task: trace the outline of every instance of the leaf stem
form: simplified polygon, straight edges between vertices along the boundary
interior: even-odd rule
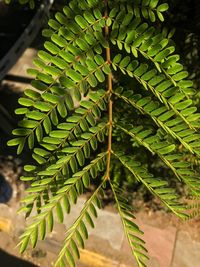
[[[110,166],[112,150],[112,128],[113,120],[112,116],[113,112],[113,103],[111,98],[112,96],[112,73],[109,73],[107,79],[107,84],[108,100],[109,98],[108,105],[108,122],[109,126],[108,141],[108,157],[107,162],[106,179],[109,180],[110,180]],[[109,65],[111,64],[111,53],[109,45],[107,48],[106,46],[106,60]],[[105,0],[105,16],[104,16],[107,20],[108,16],[108,0]],[[106,24],[105,29],[105,36],[108,42],[109,40],[109,28]]]

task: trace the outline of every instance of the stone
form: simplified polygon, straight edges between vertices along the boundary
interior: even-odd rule
[[[172,259],[175,242],[176,236],[176,231],[177,231],[175,227],[167,227],[162,229],[154,227],[147,225],[141,225],[142,232],[143,230],[144,232],[144,237],[143,237],[146,243],[146,247],[149,252],[150,257],[154,259],[154,261],[158,261],[152,266],[156,266],[166,267],[170,267],[170,266]]]
[[[8,74],[10,75],[21,76],[27,78],[33,78],[27,73],[27,69],[35,67],[33,63],[33,59],[35,58],[37,54],[37,50],[32,48],[27,48],[25,51],[13,67],[9,70]],[[2,82],[5,83],[9,85],[17,84],[18,86],[18,91],[23,91],[27,88],[27,84],[18,82],[18,83],[10,81],[6,81]],[[30,84],[29,87],[31,88]],[[29,82],[28,83],[29,85]]]
[[[4,218],[0,217],[0,231],[3,231],[9,233],[11,232],[12,226],[11,220]]]
[[[200,265],[200,242],[193,240],[192,239],[188,232],[183,231],[179,231],[177,235],[177,237],[174,255],[172,263],[172,267],[199,267]]]
[[[19,236],[23,231],[25,227],[25,219],[23,215],[24,214],[18,214],[17,211],[19,209],[19,205],[14,205],[11,207],[5,204],[0,204],[0,230],[8,233],[13,235],[14,236]]]
[[[124,236],[124,234],[122,226],[120,217],[117,214],[113,213],[103,210],[99,210],[98,215],[99,213],[98,219],[97,217],[95,229],[92,229],[90,232],[91,234],[100,238],[108,241],[113,249],[120,251]]]
[[[131,251],[130,246],[128,242],[125,237],[122,247],[121,252],[124,256],[125,259],[126,257],[126,261],[127,265],[123,264],[122,263],[119,267],[137,266],[136,260],[135,259]],[[150,258],[148,262],[148,267],[161,267],[161,265],[159,265],[159,263],[157,259],[150,256]]]
[[[104,255],[102,255],[93,251],[85,249],[84,250],[80,249],[80,253],[81,257],[80,256],[80,261],[77,262],[77,265],[81,267],[83,266],[88,267],[94,267],[92,266],[99,267],[118,267],[119,262],[111,258],[109,258]],[[54,255],[54,261],[56,258],[56,254],[57,256],[60,251],[61,247],[61,243],[60,243],[57,241],[47,238],[45,241],[41,242],[38,243],[38,248],[42,249],[42,251],[44,251],[48,253],[53,253]]]
[[[7,205],[6,204],[2,204],[1,202],[0,207],[0,216],[3,217],[8,218],[12,218],[14,216],[13,211],[13,209]]]
[[[59,224],[61,223],[54,222],[54,227],[52,232],[48,234],[48,237],[54,240],[59,242],[63,242],[63,240],[64,240],[67,228],[66,227],[64,224]]]
[[[145,232],[144,233],[143,239],[146,243],[146,247],[148,251],[150,258],[150,260],[148,264],[149,267],[170,267],[171,262],[172,258],[175,240],[176,230],[174,227],[168,227],[164,229],[161,229],[147,225],[144,224],[140,222],[136,222],[140,227],[140,229]],[[130,264],[135,261],[134,260],[128,242],[125,238],[121,249],[122,253],[126,254],[128,259],[129,257],[130,259]]]
[[[98,218],[94,219],[95,227],[94,229],[88,228],[89,230],[89,234],[100,238],[108,241],[113,249],[120,250],[123,240],[124,235],[123,231],[120,217],[117,214],[113,213],[103,210],[98,210]],[[64,223],[67,228],[72,225],[75,220],[80,214],[80,212],[83,207],[86,200],[85,198],[79,198],[76,205],[71,206],[71,211],[70,215],[66,215],[65,218]]]
[[[96,253],[90,251],[84,250],[81,251],[81,256],[80,260],[81,264],[83,264],[88,267],[118,267],[118,262],[114,261]]]
[[[161,267],[161,266],[156,258],[151,257],[148,264],[149,267]]]
[[[19,59],[14,66],[10,69],[9,74],[25,76],[26,77],[30,77],[31,79],[31,76],[27,74],[27,70],[28,68],[32,68],[34,67],[33,60],[36,56],[37,55],[37,51],[35,49],[31,48],[27,48]]]
[[[64,225],[68,228],[70,227],[80,214],[81,211],[84,206],[85,201],[86,203],[86,198],[82,197],[79,197],[77,201],[76,205],[71,205],[71,209],[70,214],[65,214],[64,221]]]
[[[130,266],[134,265],[132,266],[137,266],[136,260],[135,259],[133,255],[132,256],[132,252],[130,246],[126,237],[124,237],[124,238],[121,249],[121,254],[125,256],[127,260],[127,262]]]
[[[104,238],[92,235],[90,235],[90,236],[86,243],[86,249],[90,251],[94,252],[107,258],[117,262],[127,264],[127,255],[125,255],[118,250],[113,249],[113,248],[108,240],[104,239]]]

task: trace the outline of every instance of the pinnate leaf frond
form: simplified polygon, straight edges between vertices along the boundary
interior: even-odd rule
[[[148,172],[148,170],[137,161],[133,160],[130,155],[126,155],[122,152],[120,151],[118,152],[114,151],[113,153],[126,168],[134,175],[137,180],[145,185],[149,191],[153,193],[156,196],[173,212],[178,216],[182,218],[184,218],[188,216],[182,212],[186,209],[184,205],[178,200],[178,197],[176,193],[173,189],[168,186],[168,182],[160,178],[155,178],[152,174]]]
[[[192,153],[199,156],[199,142],[195,142],[199,139],[199,134],[195,131],[189,128],[188,128],[187,124],[183,122],[182,118],[177,117],[173,110],[168,110],[166,106],[161,105],[158,101],[154,101],[152,97],[143,97],[139,94],[133,94],[132,90],[121,92],[123,91],[119,88],[114,92],[119,98],[121,98],[128,103],[138,110],[143,114],[148,114],[152,120],[167,133],[171,135],[172,137],[176,139],[187,149]],[[195,116],[194,112],[197,111],[195,107],[191,107],[184,109],[184,114],[189,118],[194,117],[197,121],[199,116]]]
[[[135,218],[132,207],[127,203],[127,199],[124,197],[124,193],[122,189],[120,189],[117,185],[110,183],[111,186],[117,206],[118,210],[123,226],[125,233],[131,248],[133,254],[137,262],[139,267],[143,267],[147,266],[146,262],[148,259],[147,252],[148,252],[144,245],[146,244],[140,236],[144,234],[143,233],[137,225],[133,221]]]
[[[93,194],[87,201],[84,206],[79,216],[73,224],[68,230],[66,234],[66,236],[63,247],[58,256],[55,266],[65,266],[65,262],[66,262],[71,266],[75,266],[75,260],[73,259],[79,258],[79,247],[84,248],[84,244],[85,242],[84,240],[88,238],[88,233],[87,229],[86,224],[90,226],[90,227],[94,227],[94,225],[93,218],[97,217],[97,208],[101,208],[101,202],[100,197],[103,193],[103,185],[105,181],[103,181]]]
[[[97,215],[97,208],[101,208],[101,199],[108,185],[111,187],[125,233],[138,266],[147,266],[148,254],[141,236],[143,233],[135,223],[132,207],[128,203],[121,188],[125,180],[131,179],[131,183],[138,182],[142,184],[176,215],[183,219],[192,218],[199,215],[199,205],[200,187],[197,164],[191,164],[190,157],[198,163],[200,154],[199,114],[192,98],[195,93],[192,82],[188,78],[188,73],[180,62],[172,40],[173,32],[159,26],[164,19],[164,14],[169,5],[158,0],[107,0],[103,1],[93,0],[71,0],[48,21],[48,28],[43,30],[43,34],[47,39],[44,43],[44,47],[33,61],[35,68],[27,70],[33,78],[31,83],[32,87],[26,89],[23,96],[19,98],[20,107],[15,112],[21,116],[18,127],[13,132],[14,138],[8,142],[8,146],[16,146],[18,155],[28,148],[31,152],[35,163],[24,166],[26,174],[20,178],[29,185],[20,210],[26,213],[26,218],[35,212],[20,239],[20,250],[22,254],[30,244],[34,248],[40,240],[44,240],[48,232],[53,232],[55,218],[62,224],[66,216],[77,202],[78,198],[89,189],[94,178],[97,188],[90,195],[78,217],[65,234],[65,239],[55,265],[59,267],[74,267],[88,236],[88,227],[94,227],[94,219]],[[145,158],[138,162],[138,149],[153,155],[167,166],[172,174],[189,188],[190,197],[194,199],[192,203],[187,199],[186,204],[182,204],[175,189],[171,188],[165,178],[157,178],[149,172],[150,163]]]
[[[148,128],[146,129],[142,126],[134,127],[129,125],[129,127],[123,125],[118,125],[116,126],[130,136],[140,144],[150,151],[153,154],[157,154],[160,158],[173,172],[178,179],[186,184],[191,191],[192,195],[199,195],[199,191],[198,189],[200,180],[196,172],[192,168],[191,164],[185,161],[180,153],[176,153],[176,145],[160,138],[159,134],[153,134],[153,128]]]
[[[34,239],[35,241],[32,247],[35,247],[38,239],[38,235],[40,234],[41,239],[44,239],[46,234],[46,228],[48,227],[49,231],[52,232],[54,223],[54,212],[58,213],[57,214],[57,219],[62,223],[64,219],[64,212],[69,213],[71,208],[71,204],[76,204],[78,196],[82,194],[85,188],[88,188],[90,184],[92,178],[96,178],[98,174],[104,170],[106,161],[107,153],[101,153],[93,160],[92,160],[90,164],[86,166],[80,171],[74,174],[72,178],[67,179],[59,190],[57,190],[56,194],[51,196],[40,208],[40,213],[33,218],[33,223],[31,223],[21,237],[20,247],[22,253],[26,248],[30,240]],[[28,209],[28,205],[34,201],[38,197],[35,193],[29,195],[21,201],[27,205],[22,210]],[[42,180],[37,182],[37,184],[43,185],[47,186],[44,178]],[[36,181],[31,186],[36,186]],[[49,176],[51,173],[45,173]]]

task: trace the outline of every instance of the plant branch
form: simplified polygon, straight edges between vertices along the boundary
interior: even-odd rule
[[[108,122],[109,126],[108,143],[108,155],[107,166],[106,175],[106,179],[110,180],[110,164],[111,160],[112,144],[112,123],[113,103],[111,99],[112,95],[112,73],[110,73],[108,74],[107,83],[107,90],[109,99],[108,104],[108,115],[109,119]],[[111,53],[109,45],[106,49],[106,60],[109,65],[111,64]],[[105,17],[107,20],[108,16],[108,0],[105,0]],[[108,42],[109,40],[109,28],[106,24],[105,29],[105,36]]]

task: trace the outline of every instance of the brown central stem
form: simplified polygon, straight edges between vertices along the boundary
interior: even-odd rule
[[[107,89],[109,101],[108,106],[108,114],[109,118],[108,122],[109,126],[108,141],[108,153],[107,166],[106,175],[106,179],[110,180],[110,167],[112,148],[112,124],[113,118],[112,120],[113,107],[113,103],[111,99],[112,93],[112,73],[109,73],[107,79]],[[106,61],[109,63],[107,64],[111,64],[111,56],[110,49],[109,45],[106,49]],[[105,0],[105,18],[109,17],[108,16],[108,0]],[[106,24],[105,29],[105,36],[108,42],[109,40],[109,28]]]

